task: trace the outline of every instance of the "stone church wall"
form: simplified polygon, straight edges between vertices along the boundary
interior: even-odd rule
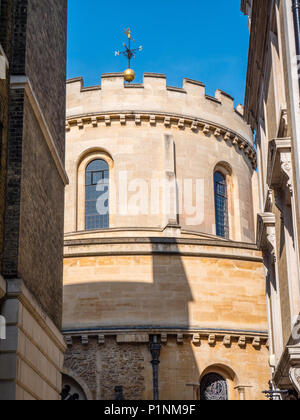
[[[160,400],[199,400],[200,384],[206,373],[218,373],[227,383],[229,399],[263,399],[262,391],[269,387],[268,344],[263,259],[255,244],[254,216],[256,209],[253,198],[256,191],[256,156],[249,127],[243,119],[241,105],[235,110],[233,98],[218,89],[214,98],[207,95],[203,83],[185,79],[182,88],[168,87],[164,75],[147,73],[142,84],[125,85],[122,74],[102,75],[101,86],[84,87],[82,79],[73,79],[67,83],[66,168],[70,182],[66,190],[65,221],[63,329],[68,348],[65,363],[66,380],[76,381],[87,399],[115,399],[115,387],[122,386],[125,399],[153,400],[153,382],[150,347],[155,340],[161,345],[158,385]],[[85,171],[90,162],[97,159],[105,161],[109,170],[109,228],[85,230]],[[214,171],[221,171],[226,178],[228,189],[229,238],[216,237]],[[135,209],[136,202],[144,204],[153,181],[167,180],[172,187],[171,202],[179,204],[166,212],[159,206],[153,213],[150,206],[166,198],[163,192],[153,197],[149,207]],[[193,200],[195,216],[181,203],[180,186],[187,179],[200,184],[200,199]],[[130,205],[124,209],[121,205],[125,191]],[[140,186],[145,195],[133,196]]]

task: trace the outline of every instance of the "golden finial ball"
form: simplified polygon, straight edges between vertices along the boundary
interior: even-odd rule
[[[133,69],[128,69],[124,71],[124,77],[125,81],[130,83],[131,82],[135,79],[135,73]]]

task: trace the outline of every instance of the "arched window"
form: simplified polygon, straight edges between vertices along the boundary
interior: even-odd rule
[[[204,376],[201,381],[200,388],[200,400],[228,400],[228,389],[226,380],[221,376],[215,373],[211,373]]]
[[[217,170],[214,175],[215,202],[216,231],[217,236],[225,238],[229,238],[229,230],[228,207],[228,202],[227,189],[226,176]]]
[[[109,228],[109,167],[107,162],[101,159],[90,162],[86,169],[85,204],[85,226],[86,230],[90,230],[105,229]]]
[[[82,387],[72,378],[67,375],[63,374],[62,377],[62,390],[61,394],[62,400],[80,400],[84,401],[88,399]]]

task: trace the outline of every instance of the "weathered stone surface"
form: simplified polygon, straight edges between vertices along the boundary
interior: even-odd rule
[[[269,378],[266,347],[238,346],[239,336],[255,331],[266,340],[267,325],[262,257],[253,242],[255,237],[252,189],[255,182],[255,153],[249,128],[239,113],[235,112],[232,97],[219,90],[215,98],[207,97],[203,84],[186,79],[182,88],[167,88],[165,75],[145,74],[143,84],[127,87],[121,74],[103,75],[101,88],[83,88],[82,79],[71,80],[67,85],[67,124],[66,165],[70,183],[66,191],[65,220],[64,305],[63,328],[66,335],[89,334],[89,343],[101,334],[105,335],[104,344],[69,347],[66,366],[80,369],[81,360],[87,358],[91,364],[96,364],[96,375],[89,378],[85,370],[84,375],[97,399],[114,399],[114,386],[123,386],[125,399],[153,399],[153,377],[149,344],[155,334],[162,345],[159,372],[159,391],[161,399],[180,400],[199,398],[188,384],[200,384],[201,377],[207,372],[216,372],[228,379],[230,399],[239,399],[237,378],[251,388],[246,398],[261,399]],[[88,164],[97,158],[106,161],[110,172],[110,229],[85,231],[85,171]],[[140,211],[133,213],[119,210],[120,197],[127,189],[129,202],[137,198],[131,194],[141,184],[150,194],[151,180],[167,182],[171,189],[172,207],[167,214],[160,205],[154,212],[150,207],[166,195],[162,191]],[[214,171],[221,171],[227,176],[230,241],[225,241],[216,237],[214,186]],[[182,214],[177,214],[178,192],[186,179],[202,182],[204,195],[197,205],[191,193],[189,197],[198,210],[203,206],[203,216],[193,222],[190,212],[183,206]],[[120,186],[119,178],[129,182]]]
[[[65,367],[83,380],[92,393],[94,399],[100,400],[115,400],[115,386],[123,386],[124,392],[124,397],[128,400],[142,400],[145,388],[145,380],[144,376],[145,362],[143,351],[145,345],[125,344],[116,344],[116,337],[106,337],[105,343],[100,348],[96,339],[91,339],[88,347],[82,345],[79,340],[75,341],[72,347],[68,349],[65,358]]]
[[[275,388],[294,390],[295,395],[299,395],[299,388],[295,380],[295,376],[291,375],[289,381],[290,370],[299,364],[299,337],[300,289],[299,254],[300,234],[300,209],[299,181],[300,156],[298,147],[300,135],[299,80],[299,69],[295,62],[295,56],[299,57],[299,33],[294,24],[299,15],[298,1],[282,2],[275,5],[272,1],[242,0],[242,8],[245,14],[249,16],[250,39],[244,115],[247,121],[255,131],[259,166],[259,180],[261,211],[258,220],[260,233],[258,242],[263,251],[266,279],[266,291],[270,337],[270,362],[273,374],[272,382]],[[297,358],[289,359],[290,350],[294,345],[298,353]],[[258,349],[261,342],[254,340],[253,346]],[[257,63],[264,63],[264,72],[259,69]]]
[[[0,399],[58,400],[61,389],[61,375],[64,347],[61,334],[62,294],[62,268],[64,185],[63,167],[64,155],[66,48],[66,22],[67,0],[1,0],[0,5],[0,55],[7,68],[7,73],[1,71],[0,90],[0,273],[3,277],[5,288],[1,277],[1,297],[0,315],[9,320],[7,335],[9,339],[0,343],[0,368],[1,374]]]

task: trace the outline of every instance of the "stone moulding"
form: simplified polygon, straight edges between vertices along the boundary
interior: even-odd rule
[[[51,132],[48,126],[40,105],[34,92],[30,80],[25,76],[11,76],[10,85],[11,89],[21,89],[25,91],[31,106],[39,124],[41,130],[47,146],[52,157],[60,177],[65,186],[69,184],[69,180],[63,162],[55,144],[55,142]]]
[[[202,344],[201,343],[201,335],[197,333],[198,334],[194,334],[192,338],[192,340],[193,344],[198,345]]]
[[[291,158],[292,143],[291,138],[273,139],[269,144],[268,162],[268,166],[267,181],[270,188],[282,188],[286,187],[291,194],[293,193],[292,167]]]
[[[275,372],[273,376],[274,381],[281,386],[286,387],[288,377],[297,390],[300,394],[300,345],[293,345],[291,346],[287,346],[276,368]]]
[[[145,343],[143,344],[151,342],[150,341],[150,339],[149,334],[118,334],[116,337],[117,344],[118,343]]]
[[[274,213],[264,213],[258,215],[257,241],[257,245],[259,249],[261,249],[266,252],[271,254],[274,262],[276,262],[276,228],[275,230],[276,223],[276,219]]]
[[[204,344],[211,346],[222,345],[226,347],[230,347],[237,345],[242,349],[246,349],[248,345],[260,350],[261,347],[267,347],[268,343],[268,337],[267,332],[259,332],[255,333],[251,332],[225,331],[219,331],[215,330],[211,331],[203,329],[192,329],[187,330],[181,329],[165,329],[164,327],[158,328],[149,327],[130,329],[111,328],[107,327],[107,329],[74,331],[64,331],[65,340],[68,347],[72,347],[75,340],[79,340],[83,345],[87,345],[90,339],[94,338],[98,340],[98,345],[104,345],[106,337],[115,337],[118,344],[134,343],[137,344],[148,344],[150,341],[150,335],[156,335],[160,336],[161,343],[166,345],[171,337],[175,338],[177,345],[182,345],[189,341],[194,345],[197,346]]]
[[[128,256],[132,255],[136,256],[159,255],[176,255],[199,258],[197,257],[210,258],[231,259],[258,262],[263,262],[262,257],[255,246],[253,248],[233,246],[227,245],[228,249],[225,251],[226,244],[210,243],[207,241],[178,240],[175,242],[166,238],[159,238],[155,241],[148,238],[115,238],[111,239],[108,238],[104,239],[82,239],[69,241],[65,241],[64,258],[76,258],[98,256]],[[124,249],[124,245],[127,245],[127,250]],[[231,251],[235,249],[234,253]]]
[[[206,135],[213,135],[218,139],[222,138],[227,144],[231,144],[243,152],[245,156],[250,162],[254,170],[257,166],[257,161],[256,152],[253,146],[244,138],[236,132],[216,123],[192,116],[187,116],[178,114],[149,111],[105,111],[100,113],[74,116],[68,117],[66,121],[66,131],[69,132],[73,128],[83,129],[87,126],[91,126],[96,128],[101,125],[105,126],[109,126],[114,122],[118,122],[122,126],[126,126],[126,122],[132,122],[139,125],[143,123],[150,124],[151,127],[155,127],[157,124],[161,124],[168,128],[176,127],[180,129],[189,129],[195,134],[201,131]]]

